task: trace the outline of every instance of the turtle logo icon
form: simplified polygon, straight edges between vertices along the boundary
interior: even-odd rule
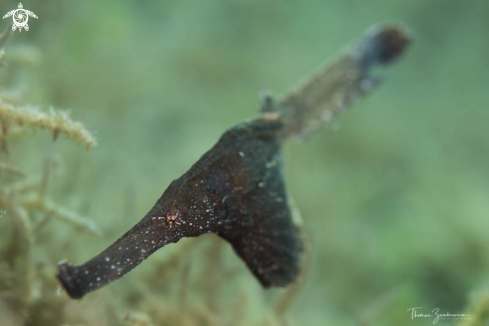
[[[19,31],[21,31],[23,27],[27,32],[29,29],[29,27],[27,23],[28,21],[28,16],[38,19],[37,15],[30,11],[23,9],[23,7],[22,3],[19,3],[18,8],[19,9],[13,10],[4,15],[3,18],[4,19],[11,16],[13,17],[13,21],[12,30],[15,31],[18,27]]]

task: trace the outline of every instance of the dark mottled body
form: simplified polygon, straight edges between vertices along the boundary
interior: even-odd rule
[[[284,286],[295,280],[298,275],[301,245],[298,231],[291,218],[282,174],[281,135],[282,124],[277,115],[272,114],[236,126],[225,132],[217,144],[205,154],[180,178],[172,182],[148,214],[137,224],[107,249],[84,265],[72,266],[65,263],[60,264],[58,277],[71,297],[78,298],[119,278],[135,267],[158,249],[169,243],[177,242],[184,237],[192,237],[211,232],[229,241],[263,286]]]
[[[212,148],[180,178],[172,182],[152,209],[141,221],[103,252],[83,265],[77,266],[61,263],[57,277],[71,297],[78,298],[119,278],[135,267],[159,248],[185,237],[194,237],[204,233],[214,232],[228,241],[258,279],[263,286],[285,286],[294,281],[298,274],[302,249],[299,232],[292,220],[282,174],[281,142],[291,138],[303,139],[331,121],[333,117],[347,108],[357,99],[372,91],[379,83],[380,79],[371,75],[372,67],[392,63],[402,54],[411,40],[400,27],[393,26],[374,29],[353,45],[336,61],[326,66],[277,102],[267,95],[261,109],[263,116],[238,125],[226,131],[216,145]]]

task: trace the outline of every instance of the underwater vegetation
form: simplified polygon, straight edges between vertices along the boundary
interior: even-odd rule
[[[6,207],[0,205],[0,326],[70,326],[187,325],[245,326],[338,325],[379,326],[432,324],[432,319],[410,319],[408,308],[422,306],[425,313],[438,306],[443,311],[472,314],[469,320],[439,320],[438,325],[486,325],[489,308],[487,297],[489,182],[486,171],[489,163],[487,75],[487,16],[489,2],[445,0],[397,2],[389,1],[314,1],[307,2],[239,0],[193,1],[119,1],[87,2],[48,0],[24,5],[40,16],[28,32],[11,31],[6,20],[0,31],[10,29],[0,70],[0,95],[4,107],[35,110],[44,116],[66,114],[73,123],[80,121],[99,144],[86,151],[86,144],[64,133],[32,124],[18,124],[10,117],[0,156],[0,190],[27,212],[30,235]],[[265,289],[230,243],[212,232],[165,245],[120,279],[85,295],[82,300],[72,300],[57,278],[59,260],[77,266],[93,259],[145,216],[172,181],[185,174],[227,129],[260,111],[259,117],[271,116],[287,96],[305,89],[312,76],[283,96],[267,94],[257,99],[257,89],[287,90],[301,76],[375,22],[403,22],[415,40],[398,65],[379,65],[368,73],[374,83],[348,84],[358,91],[376,89],[366,98],[356,102],[353,111],[339,117],[317,107],[303,120],[300,114],[290,121],[310,125],[295,135],[279,140],[287,207],[302,244],[297,277],[288,286]],[[316,72],[327,82],[348,63],[357,68],[347,55],[356,42]],[[328,96],[330,87],[312,87],[324,96],[324,107],[340,113],[352,103]],[[56,215],[30,204],[44,192],[45,202],[68,214]],[[1,2],[2,14],[18,7],[18,2]]]
[[[32,312],[32,306],[35,301],[34,289],[36,282],[41,282],[43,275],[38,274],[31,262],[32,251],[35,244],[35,239],[39,231],[54,220],[61,220],[77,230],[82,230],[97,234],[101,232],[93,222],[66,208],[52,200],[49,195],[48,186],[59,167],[60,161],[55,157],[44,159],[44,166],[40,177],[32,177],[8,163],[8,153],[11,143],[15,143],[19,138],[27,137],[36,129],[48,129],[52,134],[53,141],[57,139],[60,134],[82,144],[88,149],[96,144],[94,136],[86,129],[82,123],[71,120],[68,113],[50,108],[47,113],[33,106],[18,105],[19,99],[15,92],[3,91],[0,95],[0,122],[1,126],[0,141],[0,150],[5,158],[0,161],[1,184],[0,193],[1,217],[3,221],[2,235],[3,245],[0,252],[0,272],[1,314],[6,306],[13,315],[6,314],[2,318],[2,325],[11,325],[24,324],[23,320]],[[11,29],[7,29],[0,38],[0,60],[3,56],[5,44]],[[5,228],[6,219],[10,227]],[[34,216],[42,216],[34,220]]]

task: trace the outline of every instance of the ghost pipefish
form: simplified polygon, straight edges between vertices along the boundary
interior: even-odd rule
[[[181,177],[173,181],[144,218],[101,253],[82,265],[73,266],[65,262],[59,262],[57,277],[70,297],[77,299],[118,279],[134,268],[158,249],[168,244],[177,242],[184,237],[195,237],[205,233],[214,233],[229,242],[261,284],[265,287],[283,287],[295,281],[300,269],[302,245],[298,227],[292,220],[282,173],[282,161],[281,148],[283,142],[291,138],[302,139],[310,135],[380,83],[380,78],[372,76],[372,67],[391,63],[402,54],[410,41],[403,29],[395,26],[373,28],[346,49],[337,60],[320,69],[302,84],[278,100],[269,95],[264,97],[259,117],[236,125],[225,132],[216,144],[208,151]]]

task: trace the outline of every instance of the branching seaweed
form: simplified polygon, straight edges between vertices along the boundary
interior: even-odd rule
[[[69,116],[68,112],[64,111],[59,111],[49,108],[48,112],[41,112],[38,108],[27,106],[16,106],[3,100],[0,97],[0,120],[2,127],[2,140],[5,139],[9,131],[11,124],[15,123],[20,126],[31,127],[50,130],[53,134],[53,140],[57,139],[59,134],[65,134],[70,138],[81,143],[88,149],[96,145],[96,140],[92,134],[86,129],[82,123],[72,121]]]
[[[43,175],[39,178],[24,178],[5,187],[0,190],[0,207],[5,207],[6,212],[17,209],[32,212],[39,212],[46,216],[56,218],[64,221],[74,226],[75,228],[86,231],[96,235],[100,234],[100,231],[94,223],[63,207],[55,203],[47,194],[47,185],[52,176],[52,171],[55,164],[54,160],[47,160],[45,164]],[[21,171],[15,171],[17,174]]]
[[[37,288],[35,284],[48,282],[37,270],[38,266],[33,265],[32,253],[36,238],[36,234],[53,218],[65,221],[77,228],[96,234],[101,233],[94,223],[63,207],[50,198],[48,190],[48,183],[53,177],[58,161],[53,159],[46,159],[41,177],[31,177],[5,158],[0,161],[0,177],[2,183],[0,187],[0,204],[2,231],[0,258],[0,307],[6,306],[12,312],[15,320],[11,322],[17,325],[30,325],[29,317],[36,316],[35,301]],[[81,142],[88,148],[96,144],[96,140],[80,123],[72,121],[65,112],[52,110],[45,114],[36,108],[25,106],[17,106],[18,96],[13,96],[14,93],[5,91],[0,94],[0,121],[2,128],[0,135],[1,150],[6,153],[7,149],[6,142],[7,138],[14,139],[25,134],[29,127],[39,128],[52,130],[54,140],[60,132],[67,135],[72,139]],[[9,34],[10,27],[0,37],[0,60],[5,53],[4,46]],[[67,304],[66,300],[53,298],[53,302],[57,300],[61,304]],[[33,215],[45,216],[39,221],[34,220]],[[38,320],[35,325],[41,325]],[[1,67],[6,65],[0,62]]]
[[[95,137],[86,129],[82,123],[71,120],[67,111],[61,111],[49,108],[48,112],[43,112],[38,108],[30,106],[16,106],[19,96],[13,96],[8,93],[0,95],[0,123],[2,129],[0,135],[1,149],[6,152],[6,139],[11,130],[13,123],[22,128],[16,128],[12,131],[13,137],[23,132],[19,129],[30,127],[50,130],[53,134],[53,139],[56,140],[60,134],[64,134],[74,140],[79,142],[89,149],[97,144]],[[0,37],[0,60],[3,58],[5,53],[4,46],[10,32],[10,28],[8,28]],[[1,61],[0,66],[6,66]]]

